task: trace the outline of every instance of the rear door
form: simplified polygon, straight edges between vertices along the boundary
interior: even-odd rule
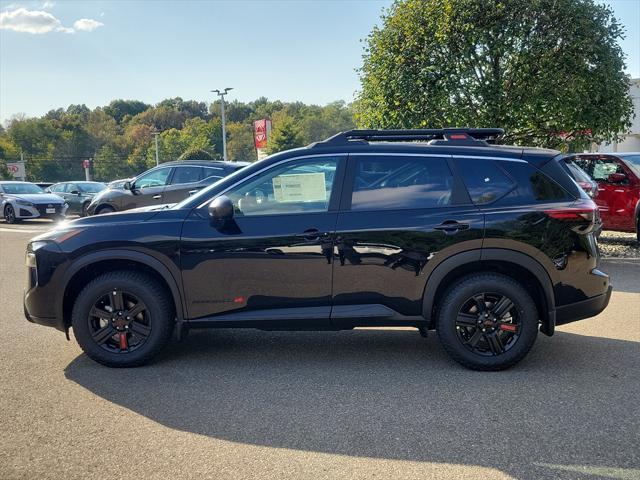
[[[477,249],[479,259],[483,233],[483,216],[471,202],[461,182],[452,171],[453,166],[448,156],[387,154],[377,155],[351,154],[349,158],[345,189],[336,227],[336,258],[334,266],[332,321],[336,324],[357,312],[372,316],[398,313],[404,315],[413,316],[422,314],[422,299],[428,275],[439,261],[459,251]]]
[[[176,203],[181,201],[190,195],[190,191],[197,192],[199,184],[203,177],[203,167],[196,165],[187,165],[183,166],[176,166],[173,173],[170,181],[163,194],[164,198],[162,203]]]

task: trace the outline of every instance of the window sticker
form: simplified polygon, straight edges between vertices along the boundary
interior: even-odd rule
[[[327,196],[324,171],[316,173],[287,174],[278,176],[272,179],[275,202],[285,203],[298,202],[307,202],[326,201]]]

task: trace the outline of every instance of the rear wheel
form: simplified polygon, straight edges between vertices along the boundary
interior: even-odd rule
[[[5,206],[4,211],[4,216],[6,223],[10,224],[14,224],[19,222],[19,220],[16,216],[15,211],[12,205],[9,204]]]
[[[90,202],[86,202],[82,204],[80,215],[82,217],[86,217],[87,215],[87,210],[89,203]]]
[[[497,274],[489,273],[467,276],[451,286],[438,309],[437,326],[438,334],[445,349],[450,356],[465,367],[476,370],[502,370],[514,365],[526,355],[536,340],[538,328],[538,316],[536,306],[531,297],[519,283],[509,277]]]
[[[167,293],[155,279],[147,275],[131,271],[117,271],[103,274],[87,285],[78,296],[72,310],[72,325],[76,339],[87,355],[95,361],[111,367],[129,367],[143,365],[152,359],[167,343],[171,335],[174,323],[173,306],[167,299]]]

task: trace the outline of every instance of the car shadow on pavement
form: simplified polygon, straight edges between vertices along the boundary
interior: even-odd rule
[[[370,330],[341,332],[263,332],[252,330],[208,330],[191,332],[187,339],[168,348],[153,365],[135,369],[111,369],[100,366],[81,354],[65,368],[65,377],[103,398],[171,428],[240,443],[353,456],[482,466],[496,468],[520,480],[565,477],[593,479],[593,472],[619,469],[624,476],[638,468],[640,460],[637,448],[638,418],[637,400],[640,396],[640,343],[558,332],[552,340],[541,335],[527,359],[508,371],[492,373],[468,371],[449,360],[433,334],[425,341],[413,330]],[[615,464],[601,464],[599,452],[606,448],[608,462],[615,457]]]

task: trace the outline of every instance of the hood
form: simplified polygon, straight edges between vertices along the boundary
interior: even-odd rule
[[[79,226],[99,226],[120,224],[127,223],[137,223],[147,221],[157,216],[159,220],[166,219],[184,219],[190,210],[177,210],[169,209],[173,204],[167,204],[165,205],[157,205],[138,208],[114,213],[84,217],[72,220],[61,222],[58,228],[74,227]]]
[[[59,205],[64,204],[64,200],[60,196],[53,194],[46,193],[44,194],[6,194],[4,198],[14,199],[18,199],[22,200],[36,204],[55,204]]]

